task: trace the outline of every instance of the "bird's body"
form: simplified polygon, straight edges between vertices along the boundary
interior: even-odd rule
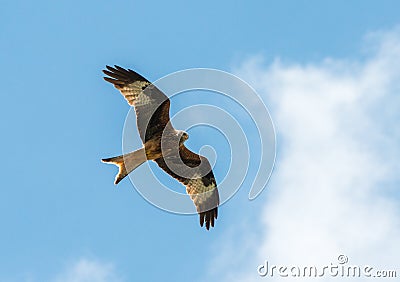
[[[144,145],[146,156],[148,160],[155,160],[162,157],[166,157],[173,152],[172,148],[178,144],[180,148],[183,144],[188,138],[188,134],[186,132],[175,130],[171,131],[173,132],[169,132],[159,133],[155,134],[154,137],[146,141]],[[162,150],[163,143],[165,148],[166,149]]]
[[[119,167],[119,171],[115,179],[115,184],[117,184],[132,171],[148,160],[154,161],[167,173],[186,186],[186,191],[193,201],[200,216],[201,227],[206,222],[206,228],[213,226],[218,213],[219,197],[216,182],[210,165],[207,159],[189,150],[183,143],[190,137],[186,132],[174,129],[169,120],[169,109],[170,101],[167,96],[139,74],[131,70],[126,70],[118,66],[112,67],[107,66],[107,70],[102,71],[107,75],[104,79],[113,84],[123,95],[129,104],[135,107],[138,131],[143,143],[143,148],[133,152],[120,156],[101,160],[107,163],[113,163]]]

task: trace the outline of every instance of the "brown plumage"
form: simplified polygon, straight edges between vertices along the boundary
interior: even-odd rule
[[[200,225],[205,225],[207,230],[213,226],[218,214],[219,196],[216,182],[208,159],[189,150],[183,143],[188,139],[188,133],[172,128],[169,115],[170,101],[166,95],[141,75],[130,69],[126,70],[118,66],[106,66],[107,69],[102,71],[108,76],[103,79],[113,84],[122,94],[129,104],[134,107],[136,114],[138,131],[144,147],[134,152],[121,156],[101,160],[107,163],[113,163],[119,167],[119,172],[116,177],[115,184],[117,184],[132,171],[147,160],[153,160],[168,174],[186,186],[186,190],[193,202],[200,217]]]

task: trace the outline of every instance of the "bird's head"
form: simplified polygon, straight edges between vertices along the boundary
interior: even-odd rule
[[[178,134],[180,138],[179,144],[181,145],[179,146],[183,145],[183,144],[189,137],[188,133],[187,133],[184,131],[180,130]]]

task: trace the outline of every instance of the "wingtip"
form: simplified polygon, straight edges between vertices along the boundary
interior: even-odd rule
[[[215,221],[217,218],[217,209],[213,209],[215,210],[212,210],[205,212],[199,214],[200,218],[200,225],[201,227],[205,226],[206,230],[210,230],[210,227],[214,227],[215,225]]]
[[[121,71],[127,71],[125,69],[117,65],[114,65],[114,68]]]
[[[203,227],[204,223],[204,213],[200,213],[200,226]]]
[[[113,71],[114,69],[114,68],[108,65],[106,65],[106,69],[110,71]],[[103,69],[103,71],[104,71],[104,70]]]

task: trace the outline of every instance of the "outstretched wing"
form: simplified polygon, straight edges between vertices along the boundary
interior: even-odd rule
[[[105,80],[113,84],[122,94],[130,106],[134,106],[137,118],[137,125],[139,133],[143,143],[151,139],[155,134],[163,131],[166,126],[171,127],[169,113],[170,101],[166,95],[142,76],[136,72],[130,69],[127,70],[118,66],[111,67],[106,65],[107,70],[103,70],[104,73],[110,77],[104,77]]]
[[[179,151],[180,156],[171,156],[160,158],[155,160],[157,163],[163,170],[186,186],[186,192],[188,193],[192,200],[200,217],[200,225],[203,226],[205,221],[206,229],[208,230],[210,226],[214,228],[214,222],[218,215],[219,197],[217,186],[210,164],[206,158],[191,151],[184,146],[183,145]]]

